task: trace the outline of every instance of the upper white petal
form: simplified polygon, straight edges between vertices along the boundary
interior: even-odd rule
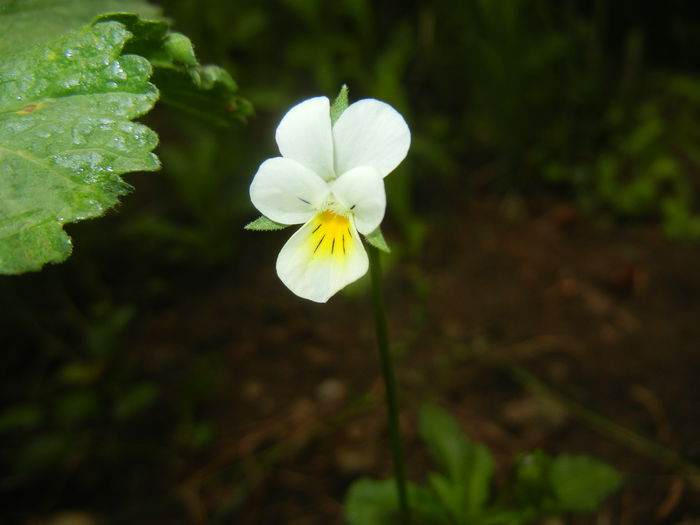
[[[311,220],[297,231],[284,245],[277,258],[276,269],[281,280],[292,292],[301,297],[316,302],[323,303],[344,287],[363,276],[367,271],[369,263],[365,250],[354,226],[350,225],[350,231],[352,242],[347,244],[347,253],[337,244],[334,256],[316,257],[314,251],[316,243],[313,230],[317,225],[317,221]]]
[[[374,99],[363,99],[352,104],[341,114],[332,129],[335,152],[335,171],[341,174],[355,167],[366,165],[372,166],[384,177],[396,168],[405,157],[410,146],[410,131],[404,119],[392,106]]]
[[[263,162],[256,173],[250,187],[250,198],[255,207],[266,216],[274,221],[284,224],[297,224],[307,222],[314,214],[316,209],[324,203],[329,193],[329,185],[314,172],[295,161],[287,158],[275,157]]]
[[[315,172],[326,181],[334,178],[333,163],[333,144],[330,114],[330,104],[327,97],[316,97],[304,101],[291,108],[282,119],[277,129],[275,138],[282,156],[295,160]]]
[[[372,166],[362,166],[350,170],[331,183],[331,191],[340,204],[354,216],[356,227],[359,232],[366,235],[378,227],[384,217],[386,205],[386,197],[383,178]]]

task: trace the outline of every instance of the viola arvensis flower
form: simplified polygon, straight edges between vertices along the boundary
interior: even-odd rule
[[[366,236],[379,226],[385,214],[386,200],[383,180],[405,157],[410,145],[410,131],[402,116],[388,104],[374,99],[364,99],[351,104],[332,124],[328,97],[316,97],[297,104],[284,116],[276,130],[276,141],[282,156],[269,159],[261,164],[251,184],[250,195],[254,206],[270,220],[286,225],[304,224],[284,245],[277,259],[276,270],[283,283],[298,296],[317,302],[325,302],[338,291],[367,273],[368,258],[358,232]]]

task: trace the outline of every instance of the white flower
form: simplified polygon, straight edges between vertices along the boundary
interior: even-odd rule
[[[281,224],[304,224],[286,243],[277,257],[276,269],[281,281],[296,295],[317,302],[325,302],[340,289],[364,275],[368,268],[368,259],[358,232],[366,235],[378,227],[384,217],[386,202],[383,180],[405,157],[410,145],[410,131],[402,116],[388,104],[372,99],[364,99],[351,104],[332,126],[329,100],[325,97],[315,97],[294,106],[283,118],[276,131],[276,141],[282,156],[263,161],[250,186],[250,198],[261,214]]]

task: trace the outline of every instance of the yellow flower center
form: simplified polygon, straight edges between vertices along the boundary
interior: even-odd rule
[[[341,215],[329,210],[318,213],[312,220],[311,231],[308,242],[308,247],[312,252],[314,257],[324,257],[345,258],[354,247],[355,242],[352,235],[350,222],[347,216]]]

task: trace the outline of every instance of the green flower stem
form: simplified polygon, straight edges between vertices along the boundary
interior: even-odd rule
[[[400,525],[411,525],[406,486],[405,466],[401,441],[395,380],[392,359],[390,351],[383,297],[381,267],[379,250],[372,246],[368,246],[372,287],[372,296],[374,308],[376,332],[380,363],[384,382],[391,443],[399,504],[400,518]]]

